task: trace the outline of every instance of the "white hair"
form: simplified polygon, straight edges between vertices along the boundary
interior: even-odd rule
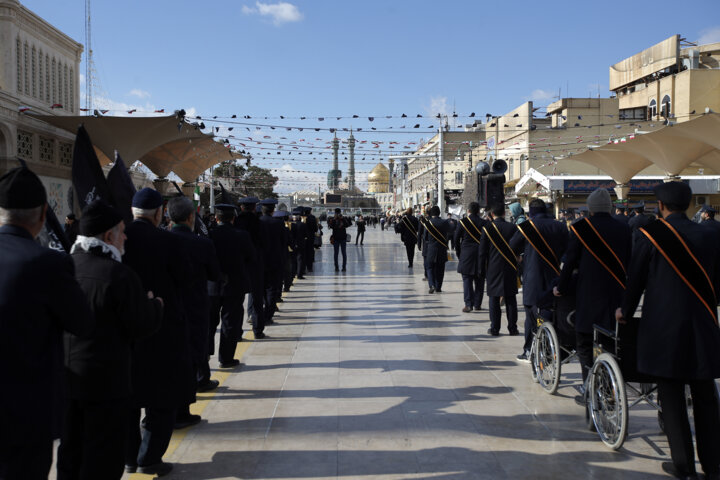
[[[0,225],[12,224],[31,225],[39,222],[42,215],[43,206],[23,209],[10,209],[0,208]]]
[[[144,209],[140,208],[132,207],[132,213],[135,218],[141,217],[152,218],[156,215],[156,213],[160,207],[153,209]]]

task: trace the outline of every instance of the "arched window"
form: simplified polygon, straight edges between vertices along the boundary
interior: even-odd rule
[[[69,90],[68,71],[68,67],[66,63],[63,67],[63,82],[64,88],[63,105],[65,109],[69,109]]]
[[[57,103],[57,83],[56,62],[53,57],[51,70],[52,80],[52,86],[50,103]]]
[[[41,48],[38,52],[38,98],[42,101],[45,97],[45,90],[44,85],[45,87],[44,74],[44,59],[43,54]]]
[[[53,102],[59,104],[63,105],[63,94],[64,90],[63,75],[63,70],[62,65],[59,61],[57,65],[58,84],[58,88],[56,100]]]
[[[31,57],[32,81],[31,80],[32,86],[32,96],[37,98],[37,54],[35,46],[32,47]]]
[[[651,120],[655,117],[657,116],[657,104],[654,98],[650,102],[648,109],[648,114],[649,120]]]
[[[50,104],[51,96],[51,83],[50,79],[51,75],[49,55],[46,53],[45,60],[45,101]]]
[[[24,91],[25,95],[30,95],[30,80],[29,75],[30,77],[29,58],[29,47],[27,42],[25,42],[23,52],[24,87]]]
[[[70,95],[69,104],[68,108],[70,112],[75,112],[75,94],[74,87],[75,89],[74,76],[74,69],[70,67],[69,74],[69,89]]]
[[[671,101],[669,96],[665,95],[662,100],[661,105],[661,113],[663,117],[668,118],[670,117],[671,111]]]
[[[22,54],[22,45],[19,36],[16,41],[16,59],[17,79],[16,77],[17,83],[17,89],[18,93],[22,93],[22,58],[21,60]]]

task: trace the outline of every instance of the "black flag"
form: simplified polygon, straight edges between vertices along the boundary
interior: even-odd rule
[[[81,209],[94,200],[100,198],[111,204],[112,202],[108,185],[88,134],[83,125],[79,126],[76,138],[73,153],[72,176],[72,182],[77,194],[77,199]]]
[[[209,232],[206,225],[204,223],[200,218],[196,211],[195,218],[194,233],[198,235],[209,236]],[[174,185],[178,192],[179,196],[185,196],[184,192],[181,189],[176,182],[172,181],[173,185]]]
[[[56,216],[52,207],[48,204],[46,216],[46,220],[44,228],[48,239],[47,247],[62,252],[69,253],[72,246],[66,236],[63,229]],[[19,162],[23,167],[28,168],[26,162],[18,157]]]
[[[128,171],[120,155],[116,153],[115,163],[108,173],[107,179],[107,183],[112,200],[112,204],[121,215],[128,225],[133,219],[131,207],[133,197],[136,193],[136,189],[132,181]]]
[[[219,183],[221,190],[221,201],[220,203],[224,204],[228,204],[232,205],[233,203],[232,199],[229,194],[225,189],[221,182]]]

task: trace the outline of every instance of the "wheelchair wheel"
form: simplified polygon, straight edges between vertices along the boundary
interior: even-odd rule
[[[537,376],[538,382],[549,394],[554,394],[557,390],[559,384],[561,368],[559,354],[559,341],[555,330],[551,323],[545,322],[538,329],[536,335],[536,344],[534,362],[534,369]]]
[[[603,443],[614,450],[620,449],[625,440],[628,429],[628,411],[624,380],[618,364],[614,357],[607,353],[602,353],[597,358],[591,370],[588,381],[590,410],[595,427]]]
[[[533,382],[538,383],[538,377],[535,360],[536,356],[537,346],[537,336],[535,335],[531,344],[531,348],[529,356],[529,361],[531,369],[531,375]]]

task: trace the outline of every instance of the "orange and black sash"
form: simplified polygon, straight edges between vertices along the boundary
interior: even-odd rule
[[[716,307],[717,303],[716,296],[712,282],[710,278],[686,242],[674,228],[664,219],[659,219],[639,229],[651,242],[662,255],[681,279],[708,310],[715,324],[718,324]]]
[[[407,217],[405,214],[402,218],[403,225],[404,223],[408,229],[415,237],[417,240],[418,235],[415,229],[412,224]]]
[[[560,276],[559,261],[547,242],[536,227],[531,219],[516,225],[521,233],[540,256],[553,270],[558,275]]]
[[[445,248],[449,248],[447,244],[444,240],[444,235],[432,224],[431,220],[427,220],[425,224],[427,230],[434,239],[441,245]]]
[[[569,226],[580,241],[590,253],[608,272],[619,284],[624,289],[626,289],[625,281],[626,277],[626,271],[624,266],[616,254],[602,237],[588,218],[584,218]]]
[[[518,266],[515,254],[506,240],[502,235],[494,222],[492,222],[492,228],[483,227],[483,230],[491,242],[498,252],[507,262],[513,269],[517,271]]]
[[[481,233],[478,229],[476,225],[467,217],[460,220],[460,224],[463,228],[474,241],[479,244],[480,242]],[[474,230],[475,234],[470,229],[467,224],[469,224],[472,226],[472,230]]]

